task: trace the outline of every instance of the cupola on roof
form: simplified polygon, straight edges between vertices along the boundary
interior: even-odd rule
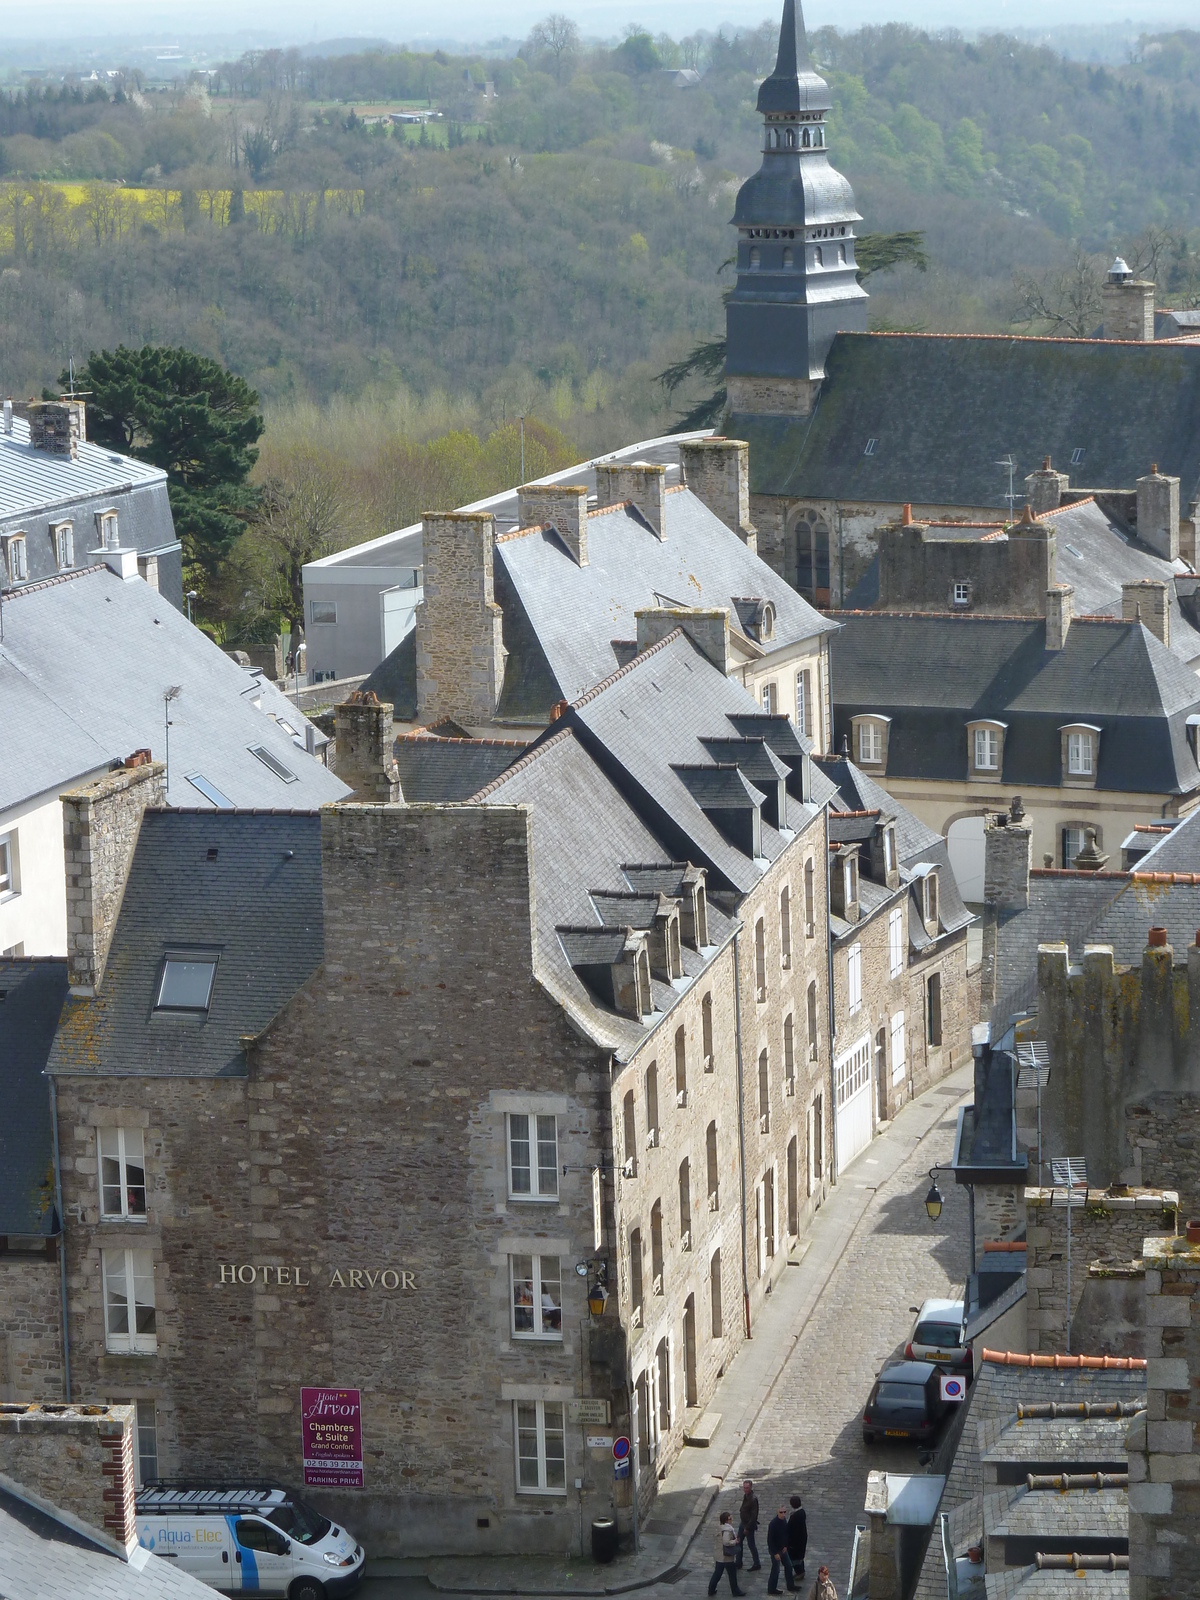
[[[828,84],[813,70],[808,50],[802,10],[799,0],[785,0],[776,66],[759,88],[757,108],[761,114],[782,114],[830,110],[832,102]]]

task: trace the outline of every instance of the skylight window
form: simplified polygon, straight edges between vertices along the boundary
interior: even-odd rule
[[[154,1010],[160,1011],[186,1012],[202,1014],[208,1012],[218,959],[216,955],[167,955],[164,960]]]
[[[298,781],[297,775],[293,772],[270,751],[263,745],[248,747],[251,753],[261,762],[276,776],[286,783],[293,783]]]
[[[872,456],[875,454],[878,441],[876,437],[870,437],[867,442],[863,452],[865,456]]]
[[[1073,451],[1070,460],[1070,464],[1074,466],[1079,466],[1083,464],[1086,452],[1084,447],[1076,447]]]
[[[218,810],[235,810],[234,803],[202,774],[198,773],[187,774],[187,781]]]

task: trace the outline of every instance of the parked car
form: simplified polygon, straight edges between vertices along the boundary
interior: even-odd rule
[[[971,1374],[973,1366],[973,1349],[965,1340],[964,1305],[963,1300],[929,1299],[921,1305],[913,1332],[905,1349],[905,1359],[935,1363],[949,1370]]]
[[[863,1439],[868,1445],[882,1438],[897,1438],[925,1442],[934,1438],[949,1407],[940,1397],[942,1370],[925,1362],[908,1360],[885,1365],[873,1387],[863,1414]]]
[[[364,1553],[351,1534],[335,1525],[291,1491],[272,1485],[173,1483],[164,1481],[147,1485],[136,1493],[136,1518],[139,1543],[159,1557],[175,1561],[182,1570],[225,1593],[252,1592],[264,1595],[287,1596],[289,1600],[331,1600],[351,1593],[362,1582]]]

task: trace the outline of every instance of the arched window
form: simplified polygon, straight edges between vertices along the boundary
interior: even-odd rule
[[[637,1154],[634,1093],[631,1089],[624,1097],[623,1110],[623,1145],[626,1177],[636,1176],[637,1164]]]
[[[807,1018],[809,1053],[811,1059],[816,1060],[818,1051],[817,992],[817,986],[815,980],[809,983],[807,994]]]
[[[721,1279],[721,1254],[718,1248],[714,1253],[710,1263],[711,1328],[713,1339],[721,1339],[723,1325]]]
[[[661,1296],[664,1292],[664,1255],[662,1209],[660,1200],[655,1200],[651,1212],[651,1223],[652,1289],[653,1294]]]
[[[691,1250],[691,1228],[690,1163],[686,1156],[681,1163],[678,1171],[679,1191],[680,1247],[684,1250]]]
[[[675,1037],[675,1084],[677,1105],[681,1107],[687,1104],[686,1038],[686,1030],[682,1026],[677,1029]]]
[[[823,148],[824,144],[824,130],[819,127],[814,131],[814,146],[817,148]]]
[[[830,533],[828,525],[817,511],[809,509],[801,513],[795,524],[797,569],[796,588],[807,598],[821,605],[828,605],[830,597]]]
[[[765,1133],[769,1131],[770,1096],[769,1089],[769,1064],[768,1053],[766,1049],[760,1051],[758,1066],[758,1106],[761,1132]]]
[[[786,135],[786,141],[788,148],[795,148],[796,144],[796,129],[788,127]]]
[[[805,915],[806,935],[811,938],[815,932],[815,897],[814,864],[811,858],[805,864],[804,883]]]
[[[704,1060],[704,1070],[708,1072],[713,1070],[714,1062],[713,1030],[712,1015],[712,997],[711,992],[704,996],[702,1004],[702,1045]]]
[[[769,148],[774,149],[778,148],[778,130],[772,127],[769,131]]]
[[[708,1125],[706,1133],[706,1172],[709,1210],[715,1212],[719,1206],[719,1175],[717,1129],[715,1120]]]
[[[751,269],[756,269],[760,267],[761,263],[761,252],[758,246],[751,246],[749,253],[749,265]]]
[[[810,148],[811,142],[811,138],[809,129],[805,128],[802,134],[802,148]]]
[[[629,1237],[629,1293],[630,1311],[634,1326],[642,1326],[643,1288],[642,1255],[642,1238],[640,1229],[633,1229]]]
[[[818,245],[814,247],[814,265],[819,268],[823,266],[823,254],[822,247]]]
[[[786,269],[791,269],[794,263],[793,250],[789,247],[785,247],[783,253],[783,267]]]
[[[846,253],[844,244],[837,245],[837,258],[839,266],[846,264]]]
[[[647,1148],[657,1147],[659,1140],[659,1117],[657,1071],[657,1062],[652,1062],[647,1069],[645,1079],[647,1126]]]

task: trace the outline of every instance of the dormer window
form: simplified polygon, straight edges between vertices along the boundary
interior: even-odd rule
[[[886,767],[887,750],[890,719],[875,715],[867,715],[852,718],[853,735],[852,746],[858,763],[863,767],[881,770]]]
[[[1094,787],[1096,783],[1100,729],[1094,725],[1076,724],[1060,728],[1062,775],[1064,784],[1073,787]]]
[[[968,757],[969,777],[998,781],[1002,774],[1004,741],[1007,729],[1004,723],[993,721],[968,723]]]
[[[926,873],[922,883],[922,915],[928,931],[936,933],[939,917],[938,890],[938,875],[936,869]]]
[[[770,640],[774,638],[775,628],[775,609],[772,603],[768,601],[763,604],[761,616],[760,630],[760,637],[764,640]]]
[[[4,536],[3,540],[5,565],[9,581],[13,584],[26,581],[28,574],[26,546],[26,538],[24,532]]]
[[[103,549],[117,549],[119,544],[117,512],[112,509],[96,512],[96,526],[99,544]]]
[[[885,873],[889,876],[897,870],[896,857],[896,850],[895,829],[890,826],[884,829],[883,836],[884,858]]]
[[[844,905],[849,906],[858,899],[858,866],[857,857],[853,855],[843,859],[843,887]]]
[[[50,531],[57,567],[61,571],[74,567],[73,526],[70,521],[51,524]]]
[[[955,580],[952,585],[952,604],[954,608],[960,609],[969,606],[971,600],[972,588],[971,583],[967,580]]]

